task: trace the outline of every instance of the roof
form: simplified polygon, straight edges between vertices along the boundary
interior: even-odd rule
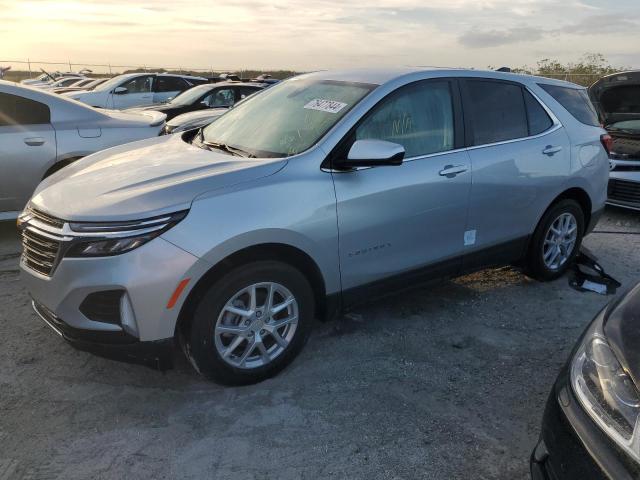
[[[320,71],[302,75],[294,78],[316,78],[328,80],[363,83],[381,85],[397,79],[408,77],[424,78],[451,77],[474,77],[491,78],[514,81],[522,83],[532,82],[558,85],[576,88],[584,88],[569,82],[543,77],[506,72],[500,72],[492,70],[480,70],[457,68],[419,67],[399,67],[397,68],[370,68]]]

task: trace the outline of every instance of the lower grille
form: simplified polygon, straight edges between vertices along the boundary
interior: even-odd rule
[[[612,201],[627,203],[636,203],[640,204],[640,182],[635,182],[616,179],[610,179],[608,186],[608,199]]]
[[[34,229],[25,228],[22,233],[22,244],[23,248],[22,259],[26,266],[37,272],[47,276],[50,276],[55,266],[60,246],[60,242],[38,233]]]
[[[91,293],[87,296],[80,305],[79,310],[89,319],[93,321],[108,323],[119,325],[121,317],[120,303],[124,290],[109,290]]]

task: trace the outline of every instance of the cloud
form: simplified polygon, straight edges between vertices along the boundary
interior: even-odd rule
[[[636,32],[640,25],[638,22],[617,14],[608,14],[606,15],[596,15],[588,17],[578,22],[569,25],[559,30],[568,33],[583,35],[592,35],[599,34],[620,33],[624,34],[627,33]]]
[[[533,27],[522,27],[518,28],[513,28],[505,30],[494,30],[486,31],[472,30],[461,35],[458,40],[461,45],[471,48],[483,48],[496,47],[506,45],[510,45],[518,43],[535,41],[543,37],[544,33],[544,29]]]

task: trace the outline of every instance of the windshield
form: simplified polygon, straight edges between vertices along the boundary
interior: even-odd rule
[[[125,80],[129,80],[135,78],[135,76],[118,75],[106,81],[95,88],[94,91],[108,91],[118,86]]]
[[[181,106],[193,104],[196,100],[213,88],[212,85],[203,84],[199,86],[193,87],[178,95],[169,102],[173,105],[181,105]]]
[[[629,120],[616,122],[609,125],[608,124],[608,128],[613,129],[631,131],[636,132],[640,132],[640,118],[635,120]]]
[[[252,156],[261,157],[283,157],[295,155],[309,149],[354,106],[373,89],[375,85],[347,82],[298,78],[286,81],[268,89],[248,102],[239,104],[203,130],[202,139],[207,143],[227,146],[232,149],[241,150]]]

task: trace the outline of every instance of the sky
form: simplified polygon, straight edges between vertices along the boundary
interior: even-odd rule
[[[305,0],[219,0],[215,1],[173,0],[89,0],[56,2],[47,0],[0,0],[0,65],[8,65],[13,60],[91,63],[228,70],[247,69],[291,69],[301,71],[332,68],[411,65],[486,68],[490,66],[514,66],[533,65],[542,58],[558,59],[563,62],[576,61],[586,52],[601,52],[614,65],[640,68],[640,0]]]

